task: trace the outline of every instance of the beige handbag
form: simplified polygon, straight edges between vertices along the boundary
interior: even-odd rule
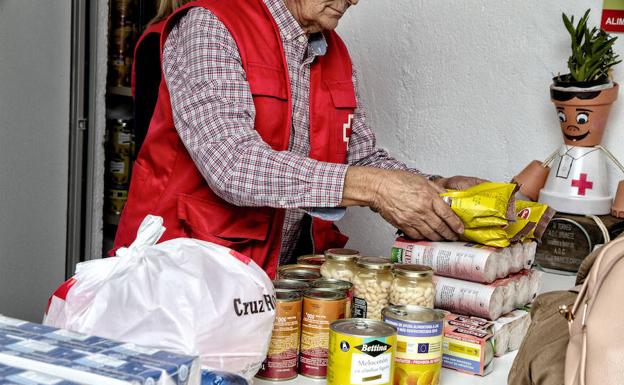
[[[586,279],[572,308],[562,306],[559,311],[567,317],[570,335],[565,362],[565,385],[624,385],[624,244],[624,238],[619,238],[601,248],[589,275]]]

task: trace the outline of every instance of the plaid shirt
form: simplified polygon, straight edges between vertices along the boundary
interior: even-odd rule
[[[348,152],[348,165],[320,162],[309,158],[309,112],[310,66],[316,56],[325,53],[306,34],[286,7],[283,0],[264,0],[279,28],[287,62],[292,91],[293,119],[288,151],[277,152],[265,143],[254,129],[255,108],[236,43],[227,28],[208,10],[201,8],[191,9],[172,30],[165,44],[163,58],[163,69],[170,94],[175,126],[190,155],[212,190],[223,199],[237,206],[266,206],[287,209],[282,235],[281,262],[289,260],[300,234],[300,222],[308,209],[337,207],[341,201],[347,165],[369,166],[391,169],[408,169],[404,164],[390,157],[385,150],[376,148],[375,135],[368,126],[358,92],[357,76],[354,69],[353,79],[358,103],[353,122]]]

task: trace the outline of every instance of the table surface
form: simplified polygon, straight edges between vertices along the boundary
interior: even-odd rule
[[[440,385],[501,385],[507,383],[507,376],[517,352],[512,352],[501,357],[495,358],[493,372],[484,377],[475,376],[444,368],[443,367],[440,379]],[[571,289],[574,285],[575,277],[548,273],[543,274],[540,292],[542,293],[551,291]],[[295,379],[289,381],[275,382],[271,382],[258,379],[254,379],[254,385],[324,385],[326,380],[317,380],[300,376]]]

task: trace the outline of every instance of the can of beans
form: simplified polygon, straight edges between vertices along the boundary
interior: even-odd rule
[[[321,289],[309,289],[304,292],[302,328],[301,337],[301,348],[299,364],[299,373],[307,377],[318,378],[325,378],[327,373],[327,366],[329,339],[329,329],[331,322],[344,318],[346,294],[343,290]]]
[[[310,282],[315,280],[321,278],[320,269],[318,266],[301,265],[297,264],[293,264],[291,265],[284,265],[278,268],[277,275],[278,279],[289,279]]]
[[[340,280],[334,279],[321,278],[316,280],[312,282],[311,287],[314,288],[323,288],[339,290],[344,290],[347,295],[345,306],[345,318],[351,318],[351,309],[353,297],[354,290],[353,289],[353,284],[347,281]]]
[[[255,376],[259,378],[272,381],[280,381],[292,379],[297,376],[298,357],[299,349],[303,298],[301,292],[276,292],[276,317],[273,328],[271,340],[267,356],[262,365],[260,370]]]
[[[362,319],[345,319],[332,322],[330,329],[328,366],[327,377],[327,385],[363,385],[368,384],[389,385],[393,383],[394,356],[397,342],[397,328],[378,320]]]
[[[383,309],[382,314],[385,322],[397,328],[397,347],[396,352],[394,382],[400,384],[407,384],[414,383],[426,385],[438,385],[442,362],[442,352],[444,313],[438,310],[412,305],[404,306],[390,306]]]
[[[308,255],[303,255],[297,258],[297,262],[298,264],[319,266],[320,269],[320,267],[325,261],[325,255],[321,254],[312,254]]]
[[[291,280],[285,279],[273,280],[273,285],[276,293],[283,292],[297,292],[302,293],[306,290],[310,288],[310,286],[307,282],[303,281]]]

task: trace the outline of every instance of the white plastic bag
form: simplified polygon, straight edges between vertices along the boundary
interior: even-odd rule
[[[275,315],[275,302],[272,282],[262,269],[247,257],[225,247],[199,240],[183,238],[174,239],[155,245],[164,231],[161,217],[148,216],[141,225],[135,242],[128,248],[122,248],[117,253],[118,258],[96,260],[79,264],[74,277],[59,288],[51,299],[43,324],[165,350],[200,356],[203,367],[239,374],[248,379],[252,378],[259,369],[267,352]]]

